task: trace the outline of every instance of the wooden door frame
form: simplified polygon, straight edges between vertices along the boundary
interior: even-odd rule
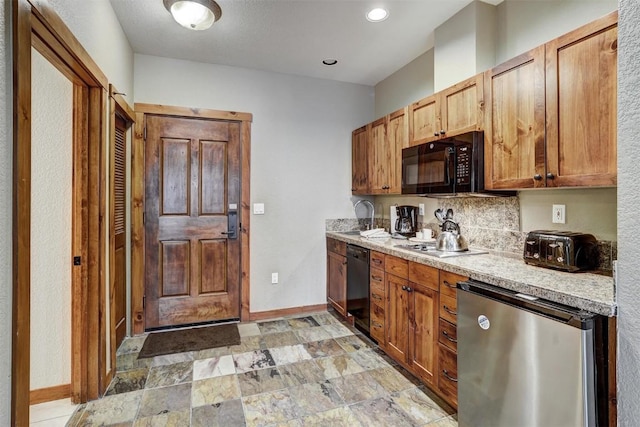
[[[105,211],[103,154],[106,136],[105,115],[107,79],[65,24],[45,0],[12,0],[13,59],[13,207],[12,290],[13,294],[12,335],[11,419],[13,426],[28,426],[30,398],[30,300],[31,144],[31,53],[32,46],[73,83],[73,148],[74,152],[72,250],[69,259],[70,264],[73,256],[81,256],[81,265],[72,268],[72,361],[71,396],[74,401],[81,402],[99,397],[100,389],[100,369],[104,367],[104,330],[98,313],[103,312],[104,294],[104,227],[101,219]]]
[[[144,216],[145,192],[145,115],[149,114],[153,115],[230,121],[240,123],[240,152],[241,182],[240,209],[241,268],[240,277],[240,321],[250,321],[250,252],[249,248],[250,226],[250,125],[252,121],[252,114],[248,113],[171,106],[153,104],[135,103],[135,122],[132,152],[131,181],[132,181],[131,220],[131,298],[132,330],[133,334],[142,334],[145,330],[144,296],[145,288],[145,241]]]

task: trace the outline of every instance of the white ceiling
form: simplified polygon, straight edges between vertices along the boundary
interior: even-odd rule
[[[473,0],[217,0],[222,9],[222,18],[206,31],[192,31],[179,26],[164,7],[162,0],[109,0],[135,53],[144,54],[277,72],[370,85],[374,85],[433,47],[433,31]],[[371,7],[385,7],[390,13],[388,19],[379,23],[368,22],[364,15]],[[335,58],[339,63],[334,66],[322,65],[322,59]],[[502,0],[484,0],[495,5]]]

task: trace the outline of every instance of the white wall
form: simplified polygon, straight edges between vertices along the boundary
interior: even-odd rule
[[[0,6],[0,237],[0,292],[0,346],[0,425],[6,426],[10,425],[11,367],[11,336],[12,314],[11,294],[12,280],[11,256],[12,250],[12,216],[12,138],[11,125],[12,121],[11,70],[11,48],[9,36],[11,27],[11,13],[9,1],[1,1]]]
[[[433,83],[434,63],[434,51],[432,48],[385,79],[375,85],[375,117],[378,118],[395,111],[423,98],[434,93]]]
[[[48,0],[55,10],[99,67],[119,92],[127,93],[125,98],[132,106],[134,97],[133,90],[133,51],[108,0]]]
[[[618,126],[618,223],[619,233],[618,248],[619,252],[617,289],[619,309],[618,328],[618,410],[620,426],[640,426],[640,294],[637,280],[640,276],[640,247],[637,242],[640,231],[640,218],[638,214],[638,194],[640,194],[640,155],[637,142],[640,131],[640,77],[637,59],[640,54],[640,4],[635,0],[620,0],[619,21]]]
[[[289,75],[140,55],[135,55],[135,86],[136,102],[248,112],[253,114],[251,133],[251,202],[265,203],[265,215],[251,216],[251,312],[290,307],[325,303],[325,218],[354,217],[351,199],[351,130],[373,120],[373,87]],[[280,284],[271,285],[271,272],[279,272]]]
[[[532,1],[506,0],[498,6],[498,37],[497,64],[501,63],[589,22],[616,10],[618,6],[617,0],[574,0]]]
[[[30,339],[31,343],[30,378],[31,390],[67,384],[71,381],[71,308],[72,208],[73,137],[73,84],[33,48],[32,49],[32,112],[31,189],[31,322]]]

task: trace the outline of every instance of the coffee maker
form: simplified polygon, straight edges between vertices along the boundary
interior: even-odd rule
[[[403,236],[408,237],[414,237],[417,229],[417,207],[404,205],[405,206],[397,206],[396,209],[397,217],[395,225],[395,229],[397,233]]]

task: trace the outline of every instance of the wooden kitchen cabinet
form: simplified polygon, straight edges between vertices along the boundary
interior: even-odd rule
[[[361,195],[368,194],[369,190],[368,171],[368,164],[369,160],[368,156],[369,136],[370,125],[366,125],[353,131],[352,134],[352,194]]]
[[[509,61],[485,72],[485,92],[487,101],[485,115],[485,188],[493,189],[531,188],[544,185],[544,180],[534,180],[535,175],[545,176],[545,83],[544,46],[540,46]]]
[[[617,11],[485,72],[485,90],[487,97],[485,120],[485,186],[489,189],[514,189],[548,187],[592,186],[614,186],[617,182],[616,139],[617,89]]]
[[[370,335],[378,344],[381,348],[385,348],[385,325],[386,321],[385,310],[386,303],[385,282],[384,259],[385,255],[371,250],[370,255]]]
[[[401,194],[401,185],[402,149],[408,147],[408,106],[381,118],[353,132],[352,143],[352,194]]]
[[[346,243],[327,237],[327,301],[335,310],[343,316],[347,315],[346,307],[347,301],[347,291],[346,282],[347,278],[346,269]]]
[[[437,345],[438,313],[438,270],[431,267],[387,256],[385,262],[386,266],[390,258],[394,258],[392,265],[386,268],[386,287],[388,303],[387,312],[387,339],[385,351],[396,360],[404,365],[425,382],[433,386],[437,385],[437,367],[438,349]],[[400,261],[405,262],[406,268],[399,268]],[[393,275],[393,271],[401,273],[402,277]]]
[[[617,184],[617,49],[618,42],[617,27],[617,11],[579,28],[546,44],[546,103],[547,115],[546,134],[547,168],[546,183],[547,187],[584,186],[612,186]]]
[[[466,132],[483,129],[484,94],[483,75],[479,74],[414,103],[409,106],[409,145],[411,146],[461,134]]]
[[[438,388],[442,397],[455,408],[457,407],[457,289],[457,283],[468,280],[468,277],[445,271],[440,271],[439,286],[440,295],[439,314],[438,355],[439,372],[438,377]]]

